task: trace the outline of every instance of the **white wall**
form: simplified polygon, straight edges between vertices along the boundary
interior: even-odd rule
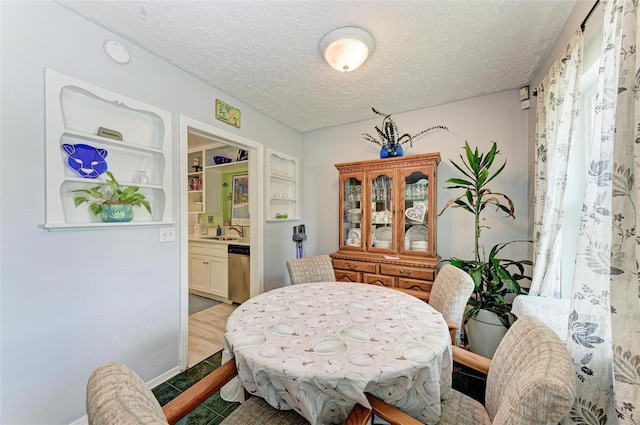
[[[482,241],[488,249],[496,243],[519,239],[528,239],[527,222],[529,203],[527,196],[528,179],[527,168],[527,111],[521,110],[517,89],[392,116],[400,132],[414,134],[433,125],[446,125],[450,132],[435,132],[417,140],[412,148],[405,145],[405,155],[433,152],[440,152],[442,160],[438,168],[437,199],[438,213],[450,199],[459,196],[460,192],[445,189],[447,179],[459,175],[448,160],[460,161],[465,141],[486,152],[494,139],[503,155],[497,161],[507,159],[508,163],[504,171],[489,187],[509,195],[515,203],[516,220],[501,218],[505,215],[488,210],[484,216],[488,219],[483,224],[493,227],[483,232]],[[335,252],[338,247],[338,195],[336,163],[379,158],[379,146],[363,140],[362,133],[375,134],[374,126],[382,123],[377,117],[369,121],[319,130],[303,134],[302,155],[303,170],[302,207],[304,221],[307,225],[308,240],[305,244],[308,255]],[[437,239],[437,251],[442,258],[456,257],[473,258],[473,215],[460,209],[450,209],[438,218]],[[519,259],[526,257],[526,243],[510,252]],[[383,111],[385,105],[371,105]]]
[[[147,381],[179,366],[179,319],[180,255],[179,242],[159,244],[159,229],[149,228],[49,232],[41,228],[45,215],[44,68],[48,67],[77,78],[170,111],[173,119],[174,217],[179,217],[179,115],[183,114],[295,156],[300,155],[300,135],[184,72],[71,12],[55,2],[0,2],[1,36],[1,107],[0,184],[2,201],[0,205],[0,310],[1,314],[0,383],[0,424],[64,424],[77,420],[85,414],[85,385],[90,372],[101,363],[113,360],[128,364]],[[290,231],[281,231],[282,224],[273,225],[266,223],[265,228],[265,287],[275,287],[285,282],[287,250],[291,246]],[[242,110],[242,129],[236,129],[213,118],[216,97]],[[116,39],[124,42],[131,52],[131,62],[126,66],[114,64],[103,54],[102,45],[106,39]]]

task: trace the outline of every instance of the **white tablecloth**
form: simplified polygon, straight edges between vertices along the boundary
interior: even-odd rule
[[[245,302],[232,313],[227,322],[222,361],[235,357],[239,375],[222,389],[222,397],[229,401],[244,401],[243,387],[250,393],[262,397],[274,407],[282,409],[295,409],[312,424],[342,424],[356,402],[370,408],[364,393],[371,392],[425,423],[437,423],[440,416],[440,402],[447,397],[451,384],[452,367],[450,337],[446,323],[438,312],[426,303],[402,292],[366,284],[323,282],[290,286],[266,292]]]

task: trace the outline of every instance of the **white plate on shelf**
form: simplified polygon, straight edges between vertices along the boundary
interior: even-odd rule
[[[393,234],[392,227],[378,227],[373,233],[373,240],[382,241],[391,241],[393,236]]]
[[[411,242],[416,241],[427,241],[427,226],[423,225],[415,225],[410,228],[406,233],[406,237],[407,236]]]
[[[348,233],[348,239],[360,239],[361,237],[361,229],[357,228],[352,228]]]
[[[380,248],[391,248],[392,246],[392,241],[382,241],[376,240],[378,241],[373,241],[373,247]]]
[[[345,240],[345,245],[348,246],[354,246],[359,247],[363,244],[361,244],[361,239],[350,239],[352,238]]]

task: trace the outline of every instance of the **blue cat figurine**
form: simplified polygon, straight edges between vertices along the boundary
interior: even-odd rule
[[[108,154],[107,150],[83,144],[77,144],[73,145],[69,144],[63,144],[62,149],[69,155],[68,162],[69,166],[78,172],[81,177],[86,178],[94,179],[107,170],[107,163],[105,160]]]

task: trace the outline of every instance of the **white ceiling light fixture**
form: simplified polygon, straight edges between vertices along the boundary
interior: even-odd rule
[[[363,29],[355,27],[343,27],[334,30],[325,35],[321,40],[320,44],[325,60],[335,69],[341,72],[350,72],[356,69],[362,65],[373,51],[374,45],[373,37]]]

